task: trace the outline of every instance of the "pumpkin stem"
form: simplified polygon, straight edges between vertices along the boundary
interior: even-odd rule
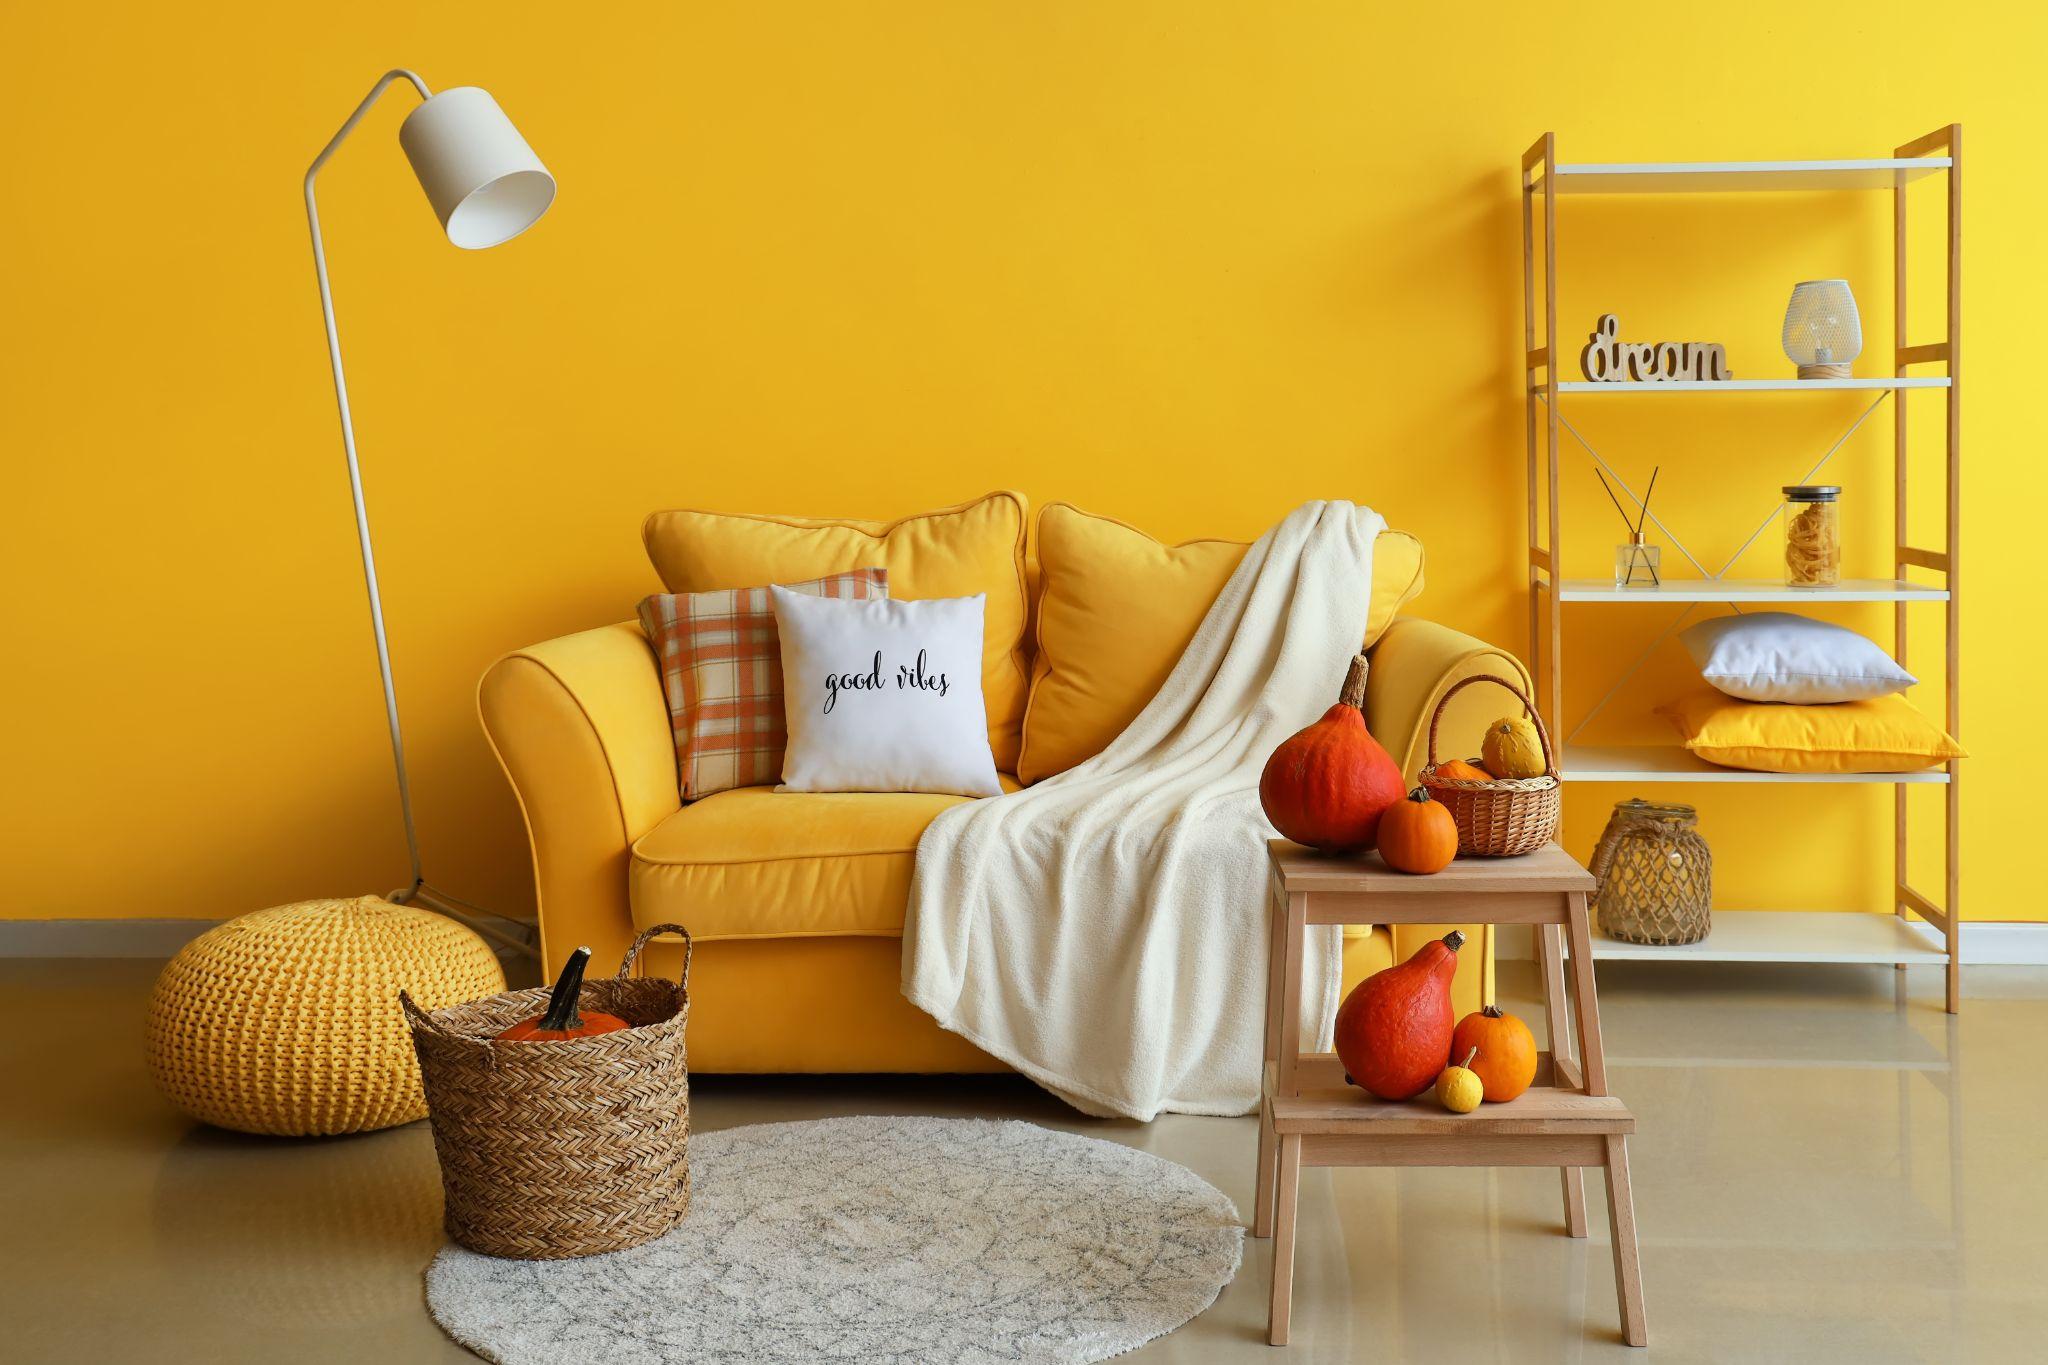
[[[1475,1046],[1468,1051],[1467,1057],[1459,1065],[1463,1068],[1469,1070],[1472,1062],[1476,1057],[1479,1048]]]
[[[1369,662],[1367,656],[1361,653],[1353,656],[1339,698],[1341,703],[1362,710],[1364,705]]]
[[[1486,1017],[1492,1019],[1498,1019],[1503,1017],[1503,1012],[1497,1005],[1489,1004],[1482,1007],[1482,1014]]]
[[[1466,938],[1462,931],[1453,930],[1441,940],[1449,950],[1454,953],[1462,946]]]
[[[578,1009],[582,982],[591,953],[589,947],[579,947],[569,957],[551,990],[548,1008],[539,1025],[541,1030],[555,1032],[579,1029],[583,1026]]]

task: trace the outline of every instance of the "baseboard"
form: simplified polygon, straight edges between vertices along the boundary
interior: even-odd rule
[[[193,939],[224,921],[192,919],[132,919],[0,920],[0,958],[168,959]],[[493,947],[500,959],[515,960],[519,955],[509,948]],[[517,930],[518,922],[509,922]]]
[[[1964,965],[2048,965],[2048,922],[1965,922],[1961,929],[1960,959]],[[1502,960],[1534,960],[1534,932],[1525,926],[1499,926],[1495,933],[1495,956]]]
[[[0,920],[0,957],[85,958],[169,958],[195,937],[214,927],[219,921],[194,919],[68,919],[60,920]]]
[[[2048,923],[1998,922],[1964,923],[1961,929],[1961,961],[1967,965],[2048,965]]]
[[[73,919],[69,920],[0,920],[0,957],[95,958],[167,958],[218,921],[183,919]],[[1975,922],[1962,926],[1962,961],[1967,965],[2048,965],[2048,923],[2014,922]],[[1501,960],[1533,960],[1533,934],[1524,926],[1499,926],[1495,933],[1495,955]]]

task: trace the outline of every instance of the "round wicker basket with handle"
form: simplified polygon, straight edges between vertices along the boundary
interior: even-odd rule
[[[659,1237],[680,1222],[690,1206],[688,1079],[684,1037],[688,1011],[687,979],[693,944],[681,925],[663,924],[642,931],[628,950],[615,978],[584,983],[578,1008],[618,1015],[632,1028],[562,1041],[497,1042],[498,1032],[547,1009],[547,987],[514,991],[427,1013],[401,992],[400,1004],[412,1026],[444,1186],[446,1231],[459,1244],[484,1254],[519,1259],[560,1259],[625,1249]],[[660,933],[682,934],[686,952],[680,981],[630,976],[645,944]]]
[[[1561,782],[1548,732],[1528,695],[1510,681],[1492,674],[1480,674],[1458,680],[1440,697],[1431,716],[1427,742],[1427,764],[1418,777],[1431,796],[1449,809],[1457,825],[1460,854],[1494,857],[1527,855],[1555,839],[1560,825]],[[1546,771],[1542,776],[1481,781],[1442,776],[1436,773],[1438,730],[1445,707],[1453,695],[1469,685],[1482,682],[1495,684],[1514,694],[1535,725],[1542,748]]]

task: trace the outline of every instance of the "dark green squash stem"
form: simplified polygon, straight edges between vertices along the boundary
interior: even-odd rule
[[[579,947],[571,954],[551,990],[548,1008],[539,1025],[541,1030],[551,1032],[565,1032],[579,1029],[582,1025],[579,1009],[580,993],[587,963],[591,955],[589,947]]]

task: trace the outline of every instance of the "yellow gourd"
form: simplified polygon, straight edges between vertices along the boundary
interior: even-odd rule
[[[1448,1066],[1441,1074],[1436,1085],[1437,1098],[1444,1108],[1454,1113],[1467,1114],[1477,1109],[1484,1096],[1484,1084],[1476,1073],[1468,1068],[1479,1050],[1475,1047],[1467,1053],[1463,1064]]]
[[[1496,778],[1531,778],[1545,775],[1547,768],[1535,723],[1526,716],[1500,719],[1489,726],[1482,744],[1482,764]]]

